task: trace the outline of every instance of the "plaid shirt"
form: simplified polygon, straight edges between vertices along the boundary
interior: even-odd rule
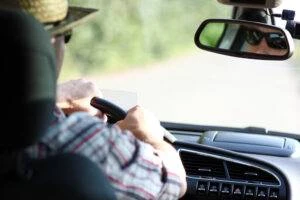
[[[41,139],[39,143],[27,149],[27,151],[32,158],[44,158],[50,155],[66,152],[78,153],[84,155],[94,161],[107,176],[112,185],[115,189],[118,199],[161,199],[165,200],[170,199],[178,199],[181,187],[180,180],[178,175],[170,171],[165,167],[161,158],[156,153],[151,145],[144,143],[137,139],[128,131],[122,132],[117,126],[107,127],[106,124],[96,117],[92,117],[86,113],[80,112],[73,114],[69,117],[65,117],[61,110],[56,109],[55,114],[56,118],[45,136]]]

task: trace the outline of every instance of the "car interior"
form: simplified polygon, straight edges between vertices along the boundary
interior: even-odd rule
[[[248,127],[240,129],[227,127],[222,127],[193,125],[170,123],[164,123],[165,128],[169,130],[178,139],[174,144],[180,155],[186,170],[188,183],[188,191],[183,199],[267,199],[271,200],[278,199],[300,199],[300,194],[298,190],[300,184],[300,175],[298,170],[300,165],[299,148],[299,135],[272,131],[257,127]],[[261,9],[251,10],[240,7],[235,7],[232,19],[244,20],[261,23],[275,26],[274,18],[267,19],[262,17],[250,18],[245,17],[245,12],[260,13]],[[249,58],[249,55],[241,54],[241,43],[234,39],[235,47],[224,51],[219,50],[220,46],[209,48],[201,47],[203,49],[231,56]],[[265,59],[270,59],[258,53],[253,58],[264,60]],[[232,1],[231,5],[242,4],[246,2]],[[287,33],[287,38],[291,34],[295,40],[294,29],[291,33]],[[290,40],[286,43],[293,45],[293,41]],[[222,35],[220,44],[226,36]],[[199,37],[197,32],[195,38],[198,39]],[[289,56],[281,59],[286,59],[292,55]],[[226,2],[230,4],[230,0]]]
[[[270,131],[264,128],[258,127],[251,127],[240,128],[220,126],[212,126],[193,124],[178,123],[162,121],[161,125],[173,135],[165,135],[165,140],[170,142],[177,150],[181,158],[187,174],[187,178],[188,188],[186,194],[180,199],[221,200],[300,200],[299,185],[300,187],[300,173],[299,169],[300,163],[300,135],[286,132]],[[231,56],[264,60],[285,60],[292,56],[293,52],[293,45],[292,34],[294,39],[299,36],[294,33],[295,29],[289,33],[285,30],[274,25],[274,16],[267,18],[259,16],[247,18],[248,14],[263,13],[260,5],[258,9],[246,9],[236,6],[233,13],[232,19],[213,19],[203,22],[199,27],[195,34],[195,44],[201,49]],[[218,34],[215,44],[201,44],[201,34],[205,32],[205,27],[211,22],[217,22],[220,27],[227,27],[231,23],[237,23],[257,29],[265,28],[275,33],[276,41],[270,41],[269,47],[269,51],[276,49],[282,49],[286,52],[280,55],[251,52],[242,52],[242,44],[245,40],[245,34],[239,34],[236,40],[232,40],[232,34]],[[125,117],[126,112],[116,105],[99,98],[94,98],[90,104],[106,113],[117,121]],[[221,42],[228,43],[227,39],[231,39],[233,45],[226,49],[220,47]],[[239,4],[239,1],[232,1],[234,5]],[[243,17],[240,17],[244,12],[248,12]],[[228,5],[231,1],[223,1]],[[247,1],[241,1],[242,4]]]
[[[297,199],[298,194],[297,190],[299,183],[299,173],[298,168],[300,163],[299,152],[300,149],[299,136],[286,133],[268,131],[262,128],[254,127],[248,127],[243,129],[226,127],[206,126],[166,122],[162,122],[162,126],[170,132],[173,136],[165,135],[165,140],[172,144],[178,151],[181,158],[187,174],[188,189],[185,195],[180,199],[229,199],[267,199],[271,200],[276,199]],[[120,120],[125,117],[124,112],[121,108],[106,100],[95,97],[90,104],[110,114],[109,117],[116,117],[112,122]]]
[[[14,11],[0,10],[0,21],[2,28],[0,34],[1,44],[1,55],[3,59],[3,65],[2,69],[4,76],[11,77],[22,87],[12,86],[3,89],[3,94],[12,98],[1,99],[2,105],[16,105],[14,106],[4,106],[4,116],[8,116],[8,120],[1,123],[7,130],[4,138],[0,139],[0,199],[116,199],[113,190],[108,181],[98,168],[89,159],[79,155],[69,154],[62,154],[42,160],[31,160],[21,153],[24,149],[35,142],[46,132],[46,128],[51,122],[51,114],[55,101],[55,63],[50,43],[41,41],[50,41],[49,36],[36,21],[19,12]],[[165,134],[165,139],[176,148],[186,170],[188,187],[186,194],[180,199],[217,200],[300,200],[300,142],[300,135],[287,132],[272,131],[258,127],[251,127],[240,128],[220,126],[212,126],[162,121],[161,125],[172,134]],[[280,56],[241,53],[238,48],[223,50],[215,46],[208,47],[195,43],[200,48],[217,53],[244,58],[265,59],[286,59],[292,56],[293,50],[292,37],[297,39],[299,27],[296,22],[294,33],[284,30],[287,54]],[[109,117],[108,122],[112,124],[125,117],[126,111],[113,103],[96,97],[91,100],[91,105],[106,113]],[[270,22],[250,23],[259,26],[271,28],[275,26],[270,18]],[[16,128],[15,116],[9,113],[19,113],[18,120],[25,122]],[[194,40],[198,41],[205,26],[200,26]],[[238,1],[219,1],[228,4],[236,5]],[[41,72],[38,67],[41,63],[46,66]],[[241,8],[236,7],[236,13],[242,12]],[[253,1],[259,4],[270,1]],[[24,38],[25,43],[20,43],[19,38]],[[221,40],[227,39],[223,33]],[[1,84],[6,85],[5,81],[1,79]],[[277,26],[272,28],[281,31]],[[234,14],[233,19],[239,19]],[[29,170],[24,171],[25,166]],[[243,3],[249,1],[239,1]],[[21,71],[16,72],[16,68]]]

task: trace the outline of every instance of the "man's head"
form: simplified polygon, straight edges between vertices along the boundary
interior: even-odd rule
[[[247,52],[255,53],[260,54],[278,56],[282,56],[287,54],[288,48],[286,43],[286,39],[282,32],[281,32],[272,28],[253,26],[243,26],[242,28],[245,33],[245,42],[243,46],[243,50]]]
[[[236,18],[240,20],[244,20],[258,22],[269,24],[269,17],[264,9],[248,8],[240,8],[238,11],[237,15],[236,13]]]
[[[245,26],[241,28],[243,35],[245,39],[243,44],[241,47],[243,51],[254,53],[269,55],[285,55],[287,52],[287,47],[285,43],[284,35],[278,31],[275,31],[272,29],[262,27],[252,26],[249,25],[249,27]],[[241,12],[237,15],[237,19],[242,20],[257,22],[268,24],[270,24],[270,18],[267,14],[267,11],[263,9],[248,8],[244,8],[239,10]]]
[[[13,9],[22,10],[29,13],[34,16],[37,20],[43,24],[46,30],[50,33],[51,37],[51,42],[54,47],[56,52],[57,68],[57,74],[59,74],[63,61],[64,57],[65,41],[70,35],[72,29],[92,17],[97,10],[95,9],[86,8],[70,6],[69,5],[67,0],[0,0],[0,8],[9,9]]]

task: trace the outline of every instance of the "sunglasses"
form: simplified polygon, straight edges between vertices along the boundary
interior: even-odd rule
[[[68,30],[65,34],[64,32],[64,41],[66,45],[70,40],[72,36],[72,30],[69,31]]]
[[[63,36],[64,38],[64,42],[65,44],[69,43],[70,40],[72,36],[72,30],[68,30],[70,31],[67,31],[61,34],[55,35],[55,37],[59,37]]]
[[[251,45],[259,45],[263,38],[265,38],[267,45],[272,48],[277,49],[287,49],[285,38],[286,37],[282,34],[277,32],[267,32],[269,33],[262,32],[258,30],[251,29],[247,29],[246,32],[246,41]]]
[[[72,29],[67,31],[66,32],[54,35],[54,37],[57,37],[64,36],[64,41],[66,45],[70,40],[72,36]],[[44,26],[46,30],[50,29],[58,25],[59,25],[60,22],[56,22],[58,23],[44,23]]]

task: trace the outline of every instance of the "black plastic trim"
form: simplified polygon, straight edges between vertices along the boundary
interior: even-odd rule
[[[220,157],[224,157],[225,161],[227,159],[235,160],[239,162],[251,163],[255,166],[259,166],[261,168],[269,170],[267,171],[272,171],[280,180],[281,184],[281,188],[286,195],[286,199],[290,199],[289,188],[290,188],[289,183],[285,176],[283,174],[277,167],[272,165],[272,164],[259,160],[252,158],[252,157],[241,154],[231,151],[205,145],[188,143],[180,141],[177,141],[173,143],[173,145],[177,150],[182,149],[187,149],[192,151],[204,153],[209,154]]]
[[[285,60],[289,58],[293,55],[294,47],[292,44],[293,42],[292,37],[287,34],[289,34],[286,30],[276,26],[263,23],[244,20],[228,19],[207,19],[202,22],[198,28],[194,36],[194,42],[197,47],[204,50],[220,54],[237,57],[254,59],[269,60]],[[270,28],[271,27],[275,29],[282,30],[286,37],[286,41],[288,45],[288,50],[289,50],[286,54],[282,56],[264,55],[246,52],[241,52],[229,50],[221,49],[217,49],[207,46],[202,45],[199,40],[200,35],[206,24],[210,23],[211,22],[233,22],[237,24],[248,23],[246,24],[258,25],[264,27]]]
[[[231,127],[219,126],[203,125],[199,125],[183,123],[165,122],[164,121],[160,124],[166,129],[172,131],[172,130],[176,131],[191,132],[197,132],[202,133],[206,131],[228,131],[244,133],[260,134],[264,134],[277,136],[290,137],[300,141],[300,134],[287,132],[281,132],[269,130],[263,129],[265,128],[255,127],[249,127],[241,128]]]

